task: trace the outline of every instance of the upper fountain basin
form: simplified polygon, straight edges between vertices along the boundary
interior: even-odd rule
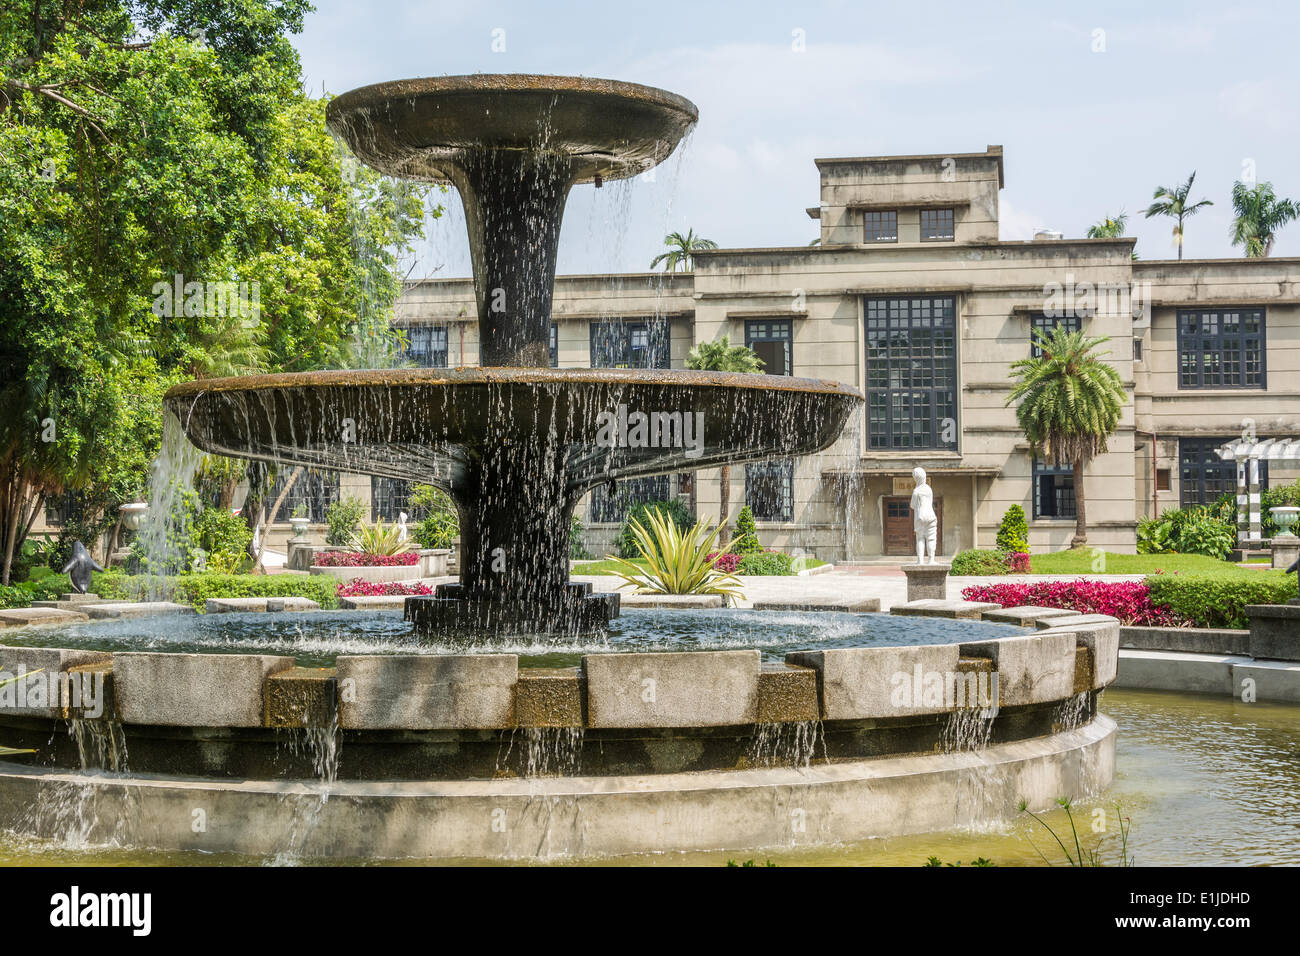
[[[479,74],[399,80],[363,87],[335,97],[327,107],[327,123],[365,164],[391,176],[435,182],[450,182],[469,156],[495,150],[548,152],[570,158],[574,182],[590,182],[597,174],[608,180],[636,175],[664,160],[699,117],[695,106],[685,98],[651,87],[605,79],[518,74]]]
[[[784,376],[671,370],[494,368],[467,368],[306,372],[194,381],[174,386],[164,399],[194,444],[208,452],[429,482],[458,492],[472,479],[472,465],[489,449],[538,447],[549,448],[575,494],[603,481],[818,452],[838,439],[848,415],[863,401],[857,389],[835,382]],[[656,418],[657,432],[637,429],[636,412]]]

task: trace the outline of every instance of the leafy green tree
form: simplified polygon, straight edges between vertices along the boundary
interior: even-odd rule
[[[1276,197],[1271,182],[1260,183],[1251,189],[1240,181],[1233,184],[1232,201],[1235,217],[1231,225],[1231,241],[1233,246],[1243,246],[1245,257],[1269,257],[1275,241],[1276,231],[1300,216],[1300,202]]]
[[[1011,370],[1014,385],[1006,404],[1016,403],[1016,417],[1034,456],[1071,463],[1076,507],[1076,531],[1070,547],[1084,547],[1087,539],[1086,500],[1084,478],[1088,461],[1107,450],[1108,440],[1118,425],[1127,398],[1119,372],[1094,350],[1109,339],[1102,337],[1090,338],[1057,326],[1049,334],[1035,333],[1041,355],[1012,363]]]
[[[1122,238],[1127,227],[1128,215],[1122,211],[1114,216],[1107,216],[1087,229],[1086,237],[1090,239]]]
[[[693,267],[693,255],[697,250],[717,249],[717,243],[711,240],[695,236],[692,228],[684,235],[678,232],[671,233],[665,237],[665,245],[669,247],[669,251],[656,256],[650,264],[651,270],[663,264],[666,272],[675,272],[679,264],[683,266],[683,271],[691,271]]]
[[[1028,526],[1025,511],[1021,505],[1011,505],[1002,517],[996,537],[996,544],[1000,551],[1010,553],[1029,553],[1028,534]]]
[[[164,388],[180,379],[248,371],[287,371],[358,364],[384,338],[400,286],[395,261],[424,227],[426,187],[387,180],[352,163],[322,123],[325,104],[302,93],[300,63],[289,39],[310,7],[302,0],[31,0],[0,6],[0,405],[8,412],[0,421],[0,583],[46,498],[73,490],[102,503],[104,513],[142,493],[143,465],[157,448],[159,399]],[[212,292],[227,283],[249,293],[234,300]],[[155,420],[151,435],[141,416]]]
[[[1196,174],[1194,170],[1185,183],[1176,187],[1158,186],[1154,192],[1153,201],[1145,211],[1144,216],[1149,219],[1158,215],[1169,216],[1176,220],[1173,235],[1178,251],[1178,259],[1183,259],[1184,220],[1204,208],[1214,204],[1209,200],[1190,201],[1189,197]]]
[[[731,346],[727,335],[716,341],[699,343],[690,351],[686,363],[688,369],[707,371],[747,373],[761,373],[764,364],[754,351],[744,346]],[[731,474],[729,465],[722,465],[719,471],[720,496],[719,540],[725,545],[729,539],[728,524],[729,519]]]

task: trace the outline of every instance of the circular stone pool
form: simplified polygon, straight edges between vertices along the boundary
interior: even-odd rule
[[[909,646],[991,640],[1030,633],[1026,628],[990,622],[869,613],[776,611],[738,609],[686,610],[626,609],[603,637],[530,638],[522,636],[474,644],[417,634],[399,611],[330,611],[188,615],[93,622],[60,628],[28,628],[5,633],[0,640],[8,646],[54,646],[78,650],[291,655],[301,667],[332,667],[338,655],[517,653],[521,667],[577,666],[585,653],[759,649],[765,662],[782,661],[788,652],[860,647]]]

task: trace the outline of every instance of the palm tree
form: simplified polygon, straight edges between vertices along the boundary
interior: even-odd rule
[[[755,373],[761,372],[764,364],[753,350],[744,346],[731,346],[727,336],[723,336],[719,341],[701,343],[693,348],[687,357],[686,368],[694,370],[726,372]],[[720,502],[719,541],[724,546],[729,540],[728,526],[730,489],[730,466],[724,464],[720,469]]]
[[[1123,237],[1127,224],[1128,215],[1122,211],[1114,216],[1107,216],[1097,223],[1088,228],[1086,235],[1088,239],[1110,239]]]
[[[1233,246],[1244,245],[1246,257],[1266,257],[1270,255],[1277,230],[1300,216],[1300,202],[1276,198],[1271,182],[1260,183],[1251,190],[1239,181],[1233,185],[1232,202],[1236,215],[1231,226],[1231,240]]]
[[[1017,361],[1010,368],[1015,383],[1006,404],[1018,401],[1016,418],[1030,445],[1031,455],[1072,465],[1076,512],[1076,530],[1070,546],[1078,549],[1086,544],[1086,504],[1083,473],[1091,458],[1106,452],[1108,439],[1116,428],[1127,399],[1119,372],[1093,350],[1108,339],[1104,337],[1088,338],[1081,332],[1071,332],[1059,326],[1049,334],[1036,336],[1041,355]]]
[[[1178,259],[1182,259],[1183,250],[1184,220],[1207,206],[1213,205],[1211,200],[1200,200],[1190,204],[1188,199],[1196,174],[1194,170],[1185,183],[1172,189],[1164,186],[1157,187],[1153,195],[1154,202],[1145,210],[1145,217],[1149,219],[1157,215],[1165,215],[1177,219],[1173,234],[1178,250]]]
[[[666,271],[675,272],[679,263],[685,272],[693,269],[693,256],[696,251],[706,249],[717,249],[717,243],[711,240],[695,236],[692,228],[684,235],[674,232],[666,236],[664,240],[670,251],[656,256],[649,265],[652,270],[663,263]]]

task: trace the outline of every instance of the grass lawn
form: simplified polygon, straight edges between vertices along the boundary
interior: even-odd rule
[[[1255,576],[1270,573],[1257,565],[1244,567],[1240,564],[1193,554],[1119,554],[1106,552],[1100,555],[1088,549],[1063,551],[1047,554],[1033,554],[1030,559],[1032,572],[1044,574],[1078,574],[1099,573],[1122,574],[1151,574],[1161,570],[1165,573],[1243,575]],[[1104,555],[1104,567],[1094,567],[1094,562]]]

